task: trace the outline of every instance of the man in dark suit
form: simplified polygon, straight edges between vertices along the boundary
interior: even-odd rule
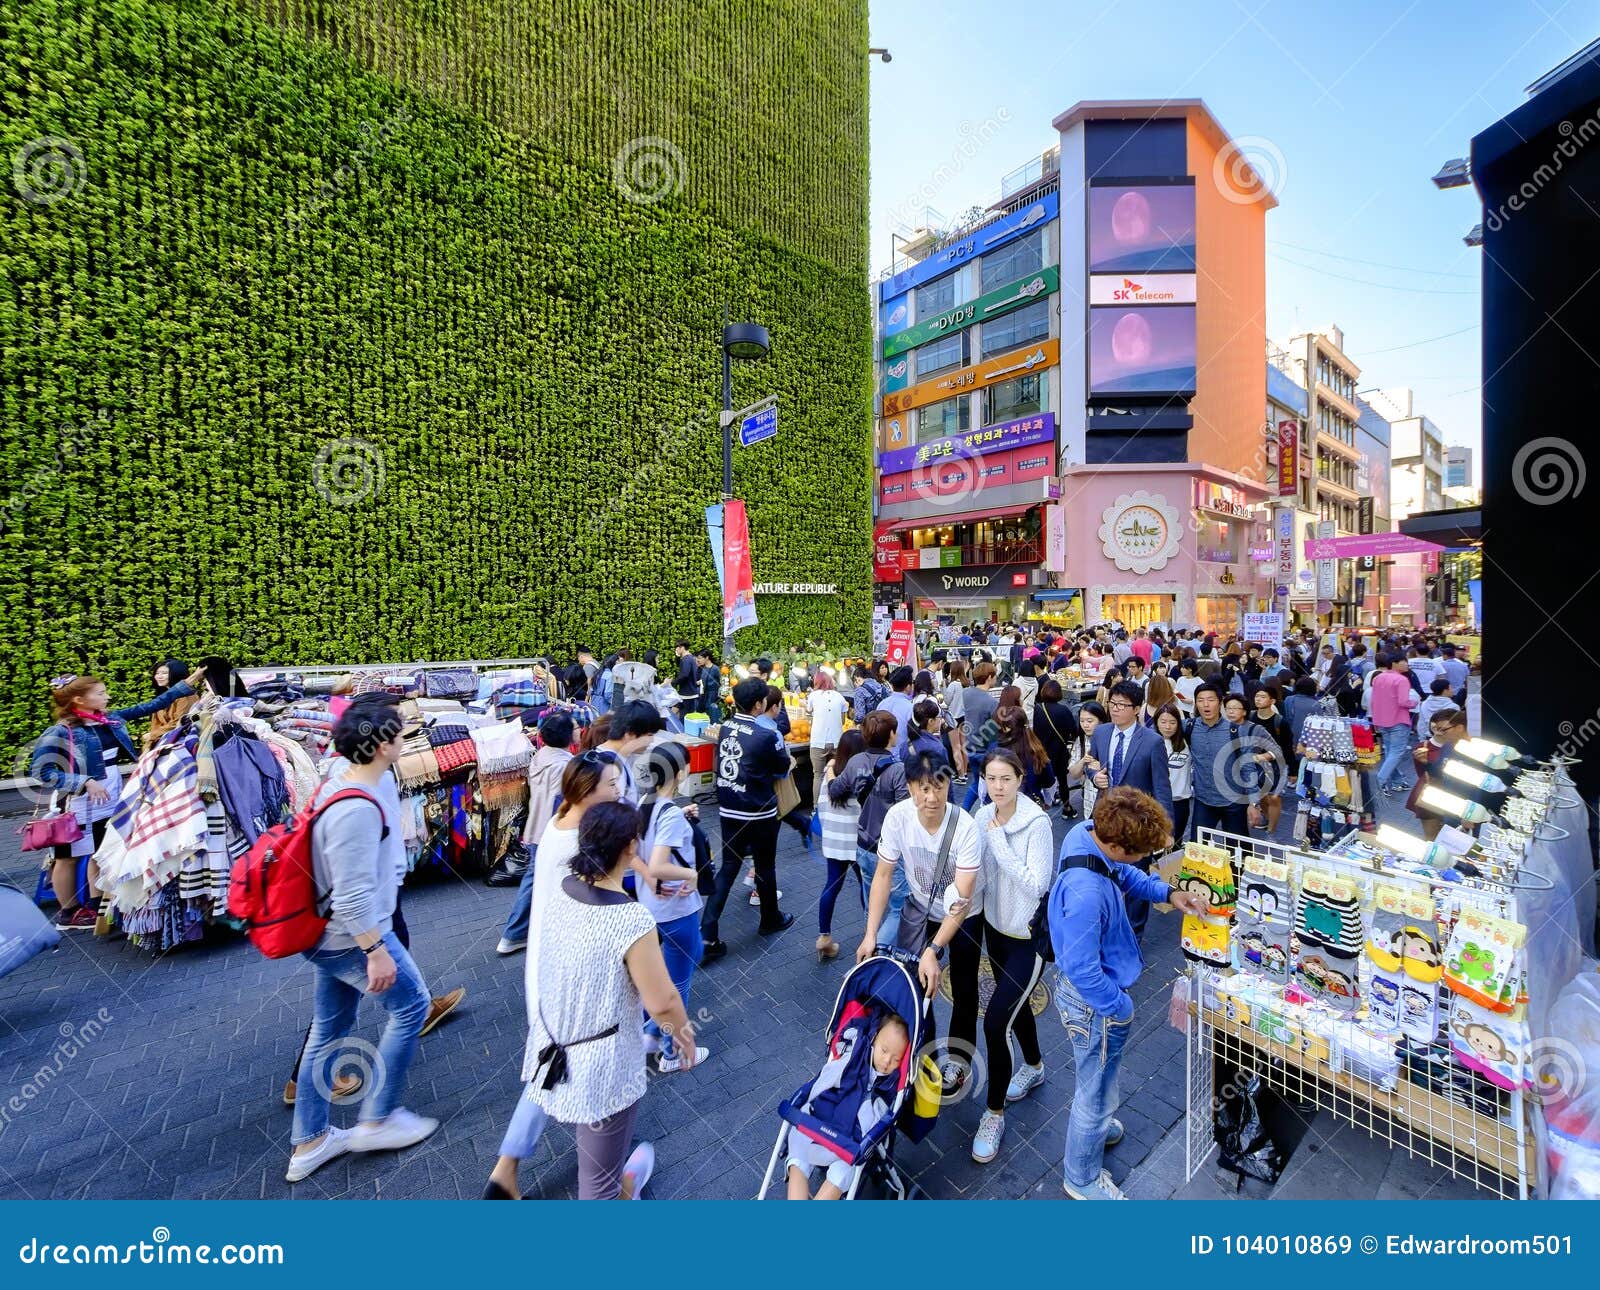
[[[1111,689],[1107,706],[1111,722],[1098,725],[1091,739],[1091,754],[1100,767],[1093,779],[1101,793],[1115,787],[1130,787],[1148,794],[1157,801],[1171,825],[1174,813],[1166,746],[1160,735],[1137,720],[1137,712],[1143,701],[1141,686],[1124,680]],[[1129,920],[1136,938],[1141,938],[1149,915],[1149,903],[1129,894],[1125,899]],[[1148,874],[1154,856],[1139,861],[1137,867]]]

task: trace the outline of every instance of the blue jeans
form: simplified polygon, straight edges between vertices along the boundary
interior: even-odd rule
[[[498,1152],[499,1156],[521,1160],[529,1158],[533,1155],[548,1121],[547,1113],[530,1097],[532,1085],[527,1085],[524,1089]]]
[[[876,944],[893,946],[896,942],[902,912],[909,893],[909,889],[902,865],[895,865],[893,869],[893,879],[888,909],[877,935]],[[863,875],[875,875],[878,861],[876,853],[858,849],[857,861]]]
[[[1403,771],[1405,761],[1409,751],[1412,728],[1409,723],[1379,728],[1378,732],[1381,739],[1384,756],[1378,771],[1378,781],[1380,789],[1392,786],[1405,786]]]
[[[529,845],[529,862],[522,876],[513,906],[502,932],[502,939],[513,942],[525,942],[529,939],[531,919],[531,904],[534,886],[535,848]]]
[[[1076,1084],[1067,1127],[1064,1161],[1064,1180],[1074,1187],[1089,1187],[1097,1182],[1103,1166],[1105,1139],[1112,1116],[1119,1105],[1118,1078],[1121,1056],[1132,1027],[1132,1016],[1123,1022],[1095,1012],[1074,990],[1063,973],[1057,975],[1056,1002],[1074,1052]]]
[[[336,1065],[332,1060],[354,1026],[358,1007],[367,987],[367,955],[354,949],[310,952],[304,956],[315,969],[314,1018],[297,1074],[297,1090],[291,1140],[297,1146],[317,1139],[329,1128],[330,1096]],[[408,952],[391,930],[382,938],[398,969],[394,985],[374,998],[389,1012],[388,1020],[375,1052],[361,1040],[351,1066],[359,1066],[367,1076],[367,1090],[358,1116],[362,1123],[381,1121],[397,1108],[431,1003],[430,992]]]
[[[667,971],[683,1002],[686,1013],[689,1005],[689,987],[694,971],[704,951],[704,943],[700,927],[700,914],[696,912],[657,926],[662,941],[661,948]],[[655,1021],[649,1019],[647,1014],[644,1028],[646,1033],[661,1039],[663,1056],[670,1058],[676,1055],[671,1036],[663,1033]]]
[[[859,863],[827,859],[827,878],[819,901],[818,916],[819,933],[823,935],[831,934],[832,921],[837,901],[851,873],[855,873],[864,906],[865,902],[865,883]]]

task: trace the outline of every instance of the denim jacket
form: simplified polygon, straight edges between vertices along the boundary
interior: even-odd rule
[[[59,721],[47,728],[37,741],[30,759],[29,774],[47,788],[69,795],[82,791],[88,783],[105,777],[105,765],[100,738],[92,725],[69,725]],[[127,729],[127,721],[142,719],[168,707],[180,699],[196,693],[187,682],[180,682],[161,694],[138,704],[105,712],[107,730],[131,763],[138,758],[137,749]],[[69,754],[68,739],[73,742]]]

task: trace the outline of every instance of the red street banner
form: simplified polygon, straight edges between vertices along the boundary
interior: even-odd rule
[[[885,657],[890,666],[915,665],[915,647],[913,623],[907,620],[898,620],[891,623]]]
[[[1311,539],[1305,542],[1305,555],[1308,560],[1333,560],[1367,556],[1389,556],[1416,552],[1437,553],[1446,548],[1396,531],[1354,536]]]
[[[1284,420],[1278,423],[1278,496],[1292,496],[1298,493],[1298,452],[1299,444],[1298,421]]]
[[[730,637],[740,628],[757,625],[757,618],[753,597],[753,583],[747,514],[744,503],[738,499],[724,502],[724,566],[725,572],[724,601],[724,637]]]

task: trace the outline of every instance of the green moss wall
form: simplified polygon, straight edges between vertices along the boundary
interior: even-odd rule
[[[718,332],[725,307],[772,330],[772,358],[736,369],[735,401],[780,396],[780,439],[736,455],[736,491],[750,501],[755,580],[838,583],[841,599],[762,599],[762,626],[739,635],[740,652],[813,638],[863,648],[870,610],[870,326],[866,282],[865,0],[508,4],[496,0],[243,6],[134,0],[33,0],[0,11],[0,162],[0,347],[0,738],[10,747],[42,726],[46,679],[59,670],[97,670],[125,702],[144,695],[143,672],[164,654],[227,653],[241,662],[332,662],[486,656],[719,637],[720,608],[702,511],[718,494]]]

